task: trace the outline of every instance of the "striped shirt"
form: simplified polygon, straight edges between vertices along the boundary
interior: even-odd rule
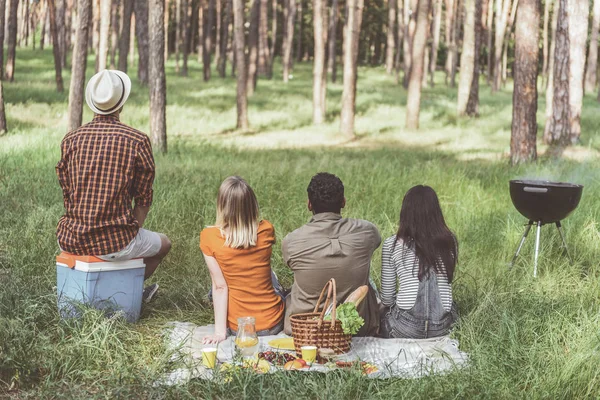
[[[381,295],[381,299],[384,305],[391,306],[395,303],[400,309],[409,310],[414,306],[417,296],[419,284],[418,274],[419,266],[419,261],[414,251],[409,248],[401,241],[396,241],[395,235],[385,240],[382,248]],[[438,274],[437,277],[439,291],[443,307],[447,312],[451,309],[452,301],[452,289],[446,277]]]

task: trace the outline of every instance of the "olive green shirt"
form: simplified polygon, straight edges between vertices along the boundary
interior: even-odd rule
[[[359,332],[357,336],[371,336],[377,334],[379,326],[379,315],[376,292],[369,283],[370,264],[373,253],[381,244],[381,237],[375,225],[365,220],[349,219],[335,213],[320,213],[313,216],[310,222],[287,235],[282,242],[283,259],[294,273],[294,284],[286,301],[285,332],[291,334],[290,316],[299,313],[312,312],[323,288],[329,279],[335,278],[337,289],[337,301],[341,304],[354,290],[363,285],[368,285],[370,291],[358,308],[359,314],[365,319],[365,324]]]

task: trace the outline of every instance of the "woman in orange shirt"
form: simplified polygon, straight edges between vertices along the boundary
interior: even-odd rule
[[[256,318],[256,330],[259,335],[275,335],[283,329],[284,307],[283,296],[274,289],[274,283],[279,287],[270,265],[272,246],[275,242],[275,235],[273,225],[265,220],[260,220],[258,202],[252,188],[240,177],[234,176],[225,179],[218,191],[216,221],[215,226],[205,228],[200,235],[200,246],[212,279],[212,288],[215,318],[215,334],[204,338],[203,343],[218,343],[226,339],[228,333],[234,334],[237,330],[237,318],[251,316]]]

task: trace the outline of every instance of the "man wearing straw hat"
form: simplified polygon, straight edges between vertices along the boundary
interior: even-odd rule
[[[58,224],[57,237],[62,250],[73,254],[96,256],[107,261],[119,261],[142,257],[146,265],[145,278],[150,277],[170,250],[171,243],[166,236],[142,228],[152,202],[155,167],[151,146],[148,136],[120,122],[120,114],[131,92],[131,80],[124,72],[113,70],[103,70],[92,77],[86,87],[86,103],[95,114],[92,121],[67,134],[61,144],[61,158],[56,168],[63,194],[65,211]],[[154,284],[144,289],[144,298],[147,302],[157,291],[158,285]]]

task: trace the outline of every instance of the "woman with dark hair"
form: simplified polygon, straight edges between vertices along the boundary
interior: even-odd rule
[[[381,319],[381,336],[389,338],[427,338],[447,335],[458,317],[456,306],[452,300],[452,290],[451,285],[457,261],[458,246],[454,235],[446,225],[436,193],[431,187],[419,185],[410,189],[405,195],[400,214],[400,222],[397,234],[384,241],[382,256],[382,284],[381,301],[388,308]]]

